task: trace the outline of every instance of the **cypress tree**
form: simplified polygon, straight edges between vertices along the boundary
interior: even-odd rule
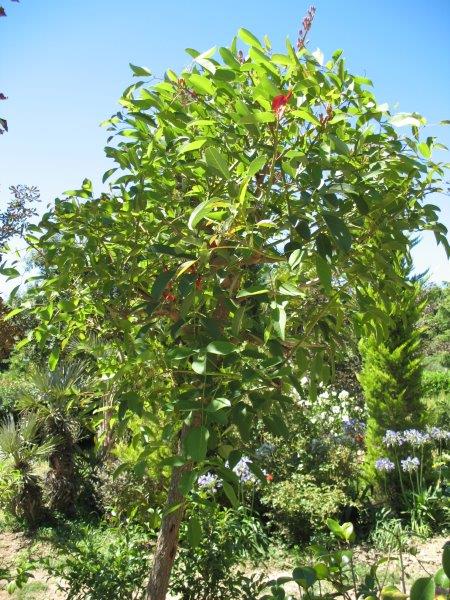
[[[368,412],[366,439],[366,456],[365,473],[369,481],[376,482],[379,477],[374,465],[376,460],[381,457],[392,457],[382,441],[386,430],[400,431],[411,428],[423,428],[426,423],[426,413],[421,392],[422,365],[421,348],[422,331],[418,325],[423,307],[421,285],[421,277],[411,277],[412,266],[410,257],[400,260],[398,267],[404,274],[405,286],[400,289],[396,301],[388,308],[390,323],[385,339],[381,341],[374,335],[360,341],[360,350],[362,358],[362,368],[359,378],[364,394]]]

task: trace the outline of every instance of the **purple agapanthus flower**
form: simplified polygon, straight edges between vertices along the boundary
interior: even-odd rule
[[[410,473],[416,471],[420,465],[420,461],[417,457],[413,457],[409,456],[405,459],[401,461],[401,466],[403,471],[406,472]]]
[[[391,430],[386,430],[386,432],[383,438],[383,442],[386,447],[402,446],[401,445],[405,442],[401,433]]]
[[[450,432],[446,430],[437,427],[433,427],[429,429],[428,433],[430,438],[437,441],[445,441],[450,440]]]
[[[418,447],[423,445],[428,442],[430,438],[428,434],[420,431],[416,429],[410,429],[403,432],[403,438],[405,442],[413,446]]]
[[[235,466],[234,465],[233,471],[237,476],[240,480],[241,483],[246,483],[250,481],[254,481],[255,478],[252,472],[250,471],[249,464],[251,464],[251,460],[247,457],[243,456]]]
[[[348,435],[353,435],[365,433],[364,432],[366,426],[364,421],[353,418],[347,418],[343,420],[343,424],[344,432]]]
[[[218,476],[210,472],[200,476],[197,481],[199,487],[204,490],[212,493],[216,493],[218,488],[221,487],[222,484]]]
[[[381,458],[375,461],[375,467],[378,471],[383,472],[390,472],[394,470],[395,466],[395,464],[388,458]]]

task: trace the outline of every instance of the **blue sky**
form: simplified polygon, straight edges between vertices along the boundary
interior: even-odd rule
[[[207,2],[203,0],[154,2],[150,0],[22,0],[19,4],[2,0],[9,16],[0,20],[0,90],[10,98],[1,104],[1,113],[8,118],[10,132],[0,138],[0,206],[11,184],[26,183],[40,187],[44,207],[63,191],[77,187],[84,177],[91,178],[99,190],[102,173],[112,165],[103,155],[107,132],[98,125],[118,109],[117,101],[122,91],[132,80],[128,62],[149,67],[156,76],[161,76],[167,68],[178,70],[190,61],[183,49],[190,46],[200,50],[229,43],[239,27],[244,26],[259,36],[268,34],[275,48],[281,48],[287,34],[293,41],[308,4],[291,0]],[[373,79],[378,102],[387,102],[398,111],[418,111],[433,124],[450,117],[450,0],[320,0],[309,44],[310,49],[321,48],[327,59],[336,48],[343,48],[350,70]],[[417,270],[430,269],[433,281],[450,280],[450,268],[442,248],[436,248],[433,236],[425,235],[414,253]],[[442,219],[450,229],[450,198],[432,199],[443,208]],[[430,127],[430,132],[450,147],[450,128]],[[450,163],[450,152],[445,152],[440,157]],[[4,283],[0,282],[0,289],[6,290]]]

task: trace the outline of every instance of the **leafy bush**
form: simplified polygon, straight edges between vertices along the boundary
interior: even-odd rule
[[[360,466],[363,459],[363,450],[365,419],[364,407],[345,390],[337,391],[331,388],[322,389],[316,399],[311,400],[308,394],[308,381],[304,378],[299,389],[293,392],[294,400],[286,415],[290,436],[281,442],[264,434],[264,442],[256,452],[257,456],[269,441],[272,452],[260,460],[261,466],[268,472],[272,482],[261,490],[261,502],[269,517],[272,525],[281,530],[290,543],[308,539],[317,528],[322,528],[325,517],[340,517],[344,509],[358,506],[363,491],[359,479]]]
[[[262,554],[267,544],[267,539],[259,523],[246,508],[230,509],[222,508],[214,503],[206,502],[194,503],[189,509],[189,520],[183,526],[181,532],[181,549],[174,568],[171,585],[172,593],[179,594],[182,600],[254,600],[262,589],[262,578],[249,577],[236,567],[243,559]]]
[[[5,372],[0,372],[0,418],[5,418],[8,414],[17,413],[18,409],[17,405],[19,400],[24,396],[30,393],[32,389],[32,385],[24,379],[24,373],[17,373],[14,371],[7,371]]]
[[[425,397],[429,397],[436,396],[442,393],[446,394],[450,394],[450,371],[424,371],[422,378],[422,392]]]
[[[269,491],[264,497],[264,503],[269,504],[271,518],[284,532],[290,541],[296,541],[310,537],[317,529],[322,527],[324,518],[339,516],[343,507],[348,500],[344,492],[337,486],[333,486],[317,483],[313,475],[297,473],[293,475],[288,479],[270,487]]]
[[[140,599],[144,597],[145,587],[144,582],[148,572],[149,551],[148,544],[148,536],[142,528],[129,524],[119,528],[99,529],[86,528],[82,540],[74,543],[67,550],[62,559],[55,560],[48,558],[42,559],[41,564],[51,576],[62,582],[59,587],[67,594],[67,600],[103,600],[107,598],[114,600]]]
[[[135,522],[154,528],[158,526],[160,520],[158,510],[161,503],[160,497],[161,489],[157,482],[146,474],[138,474],[132,469],[121,469],[117,461],[108,461],[98,466],[95,471],[94,480],[94,491],[100,510],[108,517],[116,518],[120,520],[131,519]]]

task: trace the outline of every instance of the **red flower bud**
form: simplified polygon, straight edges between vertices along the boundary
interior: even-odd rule
[[[283,115],[287,104],[292,95],[292,91],[290,91],[286,94],[279,95],[273,98],[272,103],[272,109],[276,114],[277,118],[280,119]]]
[[[266,479],[269,483],[273,481],[274,477],[273,478],[273,474],[270,473],[266,475]]]

